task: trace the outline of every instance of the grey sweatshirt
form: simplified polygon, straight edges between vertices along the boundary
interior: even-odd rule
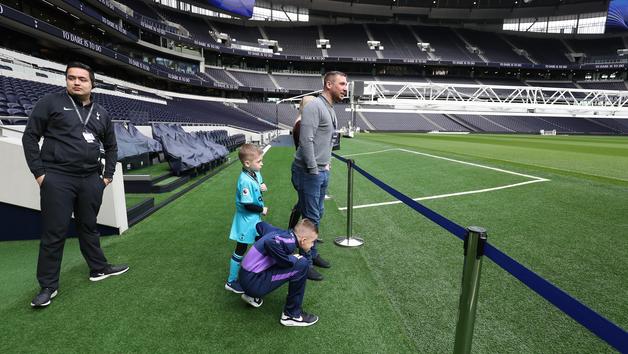
[[[337,123],[336,114],[331,106],[322,95],[305,106],[302,115],[299,138],[299,146],[295,155],[295,163],[299,166],[307,169],[307,173],[316,174],[331,162],[332,139]]]

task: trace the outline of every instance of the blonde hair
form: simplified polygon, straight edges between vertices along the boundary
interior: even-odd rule
[[[246,143],[241,146],[239,150],[238,157],[242,164],[246,161],[251,161],[255,158],[262,154],[262,150],[258,147],[252,144]]]
[[[298,237],[303,238],[312,238],[316,239],[318,236],[318,228],[316,224],[310,220],[304,218],[298,222],[294,228],[294,232]]]

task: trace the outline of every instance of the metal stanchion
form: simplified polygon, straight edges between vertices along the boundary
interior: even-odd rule
[[[472,226],[467,229],[467,234],[464,243],[464,266],[462,280],[458,319],[456,328],[454,354],[470,353],[473,336],[475,318],[476,314],[482,258],[484,254],[484,248],[487,238],[486,230],[480,227]]]
[[[335,244],[340,246],[347,247],[355,247],[360,246],[364,243],[363,239],[357,237],[353,237],[352,232],[353,208],[353,170],[354,160],[348,158],[347,162],[348,174],[347,205],[347,237],[337,237],[334,241]]]

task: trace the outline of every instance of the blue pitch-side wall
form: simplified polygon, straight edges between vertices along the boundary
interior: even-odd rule
[[[0,241],[31,240],[40,239],[41,229],[41,218],[40,211],[0,202]],[[98,225],[101,235],[119,235],[118,229],[102,225]],[[75,237],[77,235],[73,220],[69,225],[68,236]]]

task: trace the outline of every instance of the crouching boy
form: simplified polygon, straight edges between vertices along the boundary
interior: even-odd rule
[[[256,223],[257,232],[261,237],[248,252],[243,259],[239,275],[240,284],[245,292],[242,296],[243,300],[255,307],[261,306],[263,302],[262,297],[289,281],[288,294],[280,322],[283,326],[309,326],[315,324],[318,320],[317,316],[303,312],[302,307],[309,264],[307,259],[295,253],[299,249],[308,253],[318,235],[318,230],[316,225],[308,219],[302,219],[293,230],[285,230],[277,228],[265,222]]]

